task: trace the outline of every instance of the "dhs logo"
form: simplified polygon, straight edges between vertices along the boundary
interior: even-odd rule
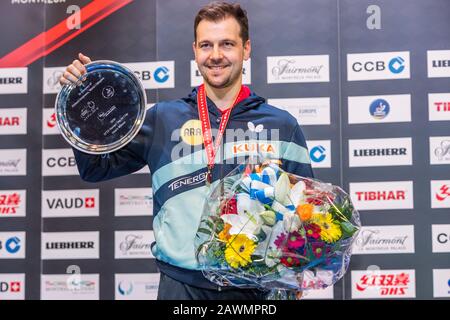
[[[409,79],[410,75],[409,68],[409,52],[388,52],[384,53],[352,54],[347,55],[347,64],[348,81],[372,80],[393,79]]]
[[[390,106],[388,102],[386,100],[382,99],[377,99],[370,104],[369,111],[372,117],[379,120],[383,119],[389,114],[390,110]]]
[[[311,161],[311,166],[314,168],[331,168],[331,157],[330,152],[331,144],[330,140],[316,140],[314,141],[307,141],[307,144]]]

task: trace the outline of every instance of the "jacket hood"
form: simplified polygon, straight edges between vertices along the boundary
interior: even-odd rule
[[[265,99],[259,96],[251,90],[250,96],[240,102],[233,108],[232,115],[235,115],[246,112],[257,107],[262,104],[265,103]],[[193,107],[197,108],[197,93],[198,87],[195,87],[187,97],[182,98],[183,101],[187,103]],[[220,110],[216,107],[212,100],[207,97],[207,103],[209,111],[219,117],[221,114]]]

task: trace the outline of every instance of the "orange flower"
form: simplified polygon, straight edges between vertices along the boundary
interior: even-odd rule
[[[311,219],[314,207],[312,204],[304,204],[297,206],[296,211],[302,222],[303,221],[307,221],[310,219]]]
[[[224,228],[218,235],[219,239],[224,241],[228,241],[230,239],[231,235],[229,233],[230,228],[231,230],[232,225],[227,223],[225,223]]]

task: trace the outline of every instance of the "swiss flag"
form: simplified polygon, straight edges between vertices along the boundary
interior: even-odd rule
[[[94,208],[95,206],[95,198],[91,197],[86,197],[85,200],[85,207],[88,208]]]
[[[21,286],[20,282],[11,282],[10,284],[11,292],[20,292],[21,290]]]

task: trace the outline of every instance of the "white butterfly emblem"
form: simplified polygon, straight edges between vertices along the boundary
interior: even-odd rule
[[[255,126],[252,122],[248,122],[247,125],[248,125],[248,129],[252,132],[261,133],[264,128],[263,124],[260,124],[255,127]]]

